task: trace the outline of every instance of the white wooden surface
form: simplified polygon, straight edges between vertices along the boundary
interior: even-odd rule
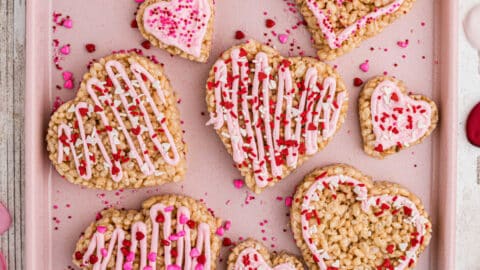
[[[23,141],[24,135],[23,130],[24,115],[23,111],[24,89],[24,73],[25,59],[24,55],[25,41],[25,0],[0,0],[0,200],[10,209],[14,223],[10,230],[0,238],[0,250],[4,253],[9,269],[23,269],[23,226],[22,222],[24,211],[23,207],[24,181],[24,149]]]
[[[23,107],[24,93],[25,5],[24,0],[0,0],[0,199],[11,211],[14,223],[10,230],[0,238],[0,249],[5,255],[10,269],[23,269],[23,216],[24,167],[23,122],[24,118]],[[480,187],[477,183],[477,156],[480,156],[480,149],[472,147],[465,139],[464,126],[466,116],[474,104],[480,100],[480,76],[477,72],[478,59],[477,52],[468,45],[462,31],[459,36],[460,53],[459,71],[460,77],[459,88],[459,115],[460,123],[455,123],[459,125],[458,160],[458,191],[457,224],[457,270],[480,270]],[[468,9],[480,0],[460,0],[460,20]]]

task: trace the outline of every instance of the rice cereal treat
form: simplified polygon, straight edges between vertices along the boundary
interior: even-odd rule
[[[307,159],[321,150],[328,144],[344,121],[348,105],[348,97],[345,84],[337,72],[328,65],[311,58],[284,58],[274,49],[254,41],[250,41],[243,45],[232,48],[225,52],[212,68],[207,84],[206,99],[211,118],[208,124],[212,125],[233,158],[236,166],[244,177],[248,187],[258,193],[271,186],[287,176]]]
[[[212,42],[215,12],[214,5],[214,0],[147,0],[140,5],[137,14],[137,21],[138,27],[143,36],[155,46],[164,49],[173,55],[177,55],[190,60],[201,62],[206,62],[210,53]]]
[[[433,101],[422,95],[413,95],[409,93],[404,83],[394,78],[390,77],[381,76],[373,79],[366,83],[359,97],[359,108],[360,122],[365,152],[370,155],[377,158],[383,158],[389,155],[396,153],[413,145],[420,143],[431,134],[436,127],[439,119],[437,107]]]
[[[248,239],[240,244],[233,249],[228,258],[228,263],[227,270],[248,270],[252,269],[275,270],[304,270],[302,263],[296,257],[283,252],[279,254],[271,254],[264,245],[257,241],[252,239]]]
[[[390,1],[356,0],[296,0],[301,13],[304,17],[318,53],[319,58],[323,60],[332,60],[346,53],[359,46],[361,42],[376,35],[402,15],[408,13],[416,0],[394,0]]]
[[[221,241],[215,233],[216,229],[221,226],[221,221],[213,216],[207,209],[205,205],[191,198],[177,195],[164,195],[151,198],[144,202],[141,211],[111,209],[102,211],[100,217],[87,228],[78,241],[73,256],[73,263],[82,269],[96,269],[100,270],[109,269],[148,270],[163,269],[173,270],[188,269],[204,270],[215,269],[221,246]]]
[[[291,211],[291,225],[297,245],[300,249],[309,269],[331,270],[378,269],[394,269],[398,270],[413,269],[420,255],[425,249],[429,243],[432,231],[432,225],[421,201],[413,194],[399,185],[387,182],[372,182],[369,177],[352,167],[340,164],[317,169],[305,177],[304,181],[298,186],[295,194]]]
[[[85,74],[75,98],[61,106],[51,117],[46,139],[49,157],[57,171],[70,182],[92,188],[111,190],[123,188],[136,188],[180,181],[184,176],[186,169],[185,153],[187,148],[184,143],[176,97],[168,79],[164,74],[162,67],[136,54],[115,54],[106,57],[92,64],[89,72]]]

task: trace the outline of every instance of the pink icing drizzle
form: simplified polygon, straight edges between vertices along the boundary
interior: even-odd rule
[[[315,154],[318,150],[318,135],[326,139],[334,135],[341,110],[341,106],[347,97],[345,92],[336,93],[336,79],[332,77],[327,78],[320,85],[316,68],[309,68],[301,85],[302,88],[299,107],[294,108],[293,101],[295,90],[288,61],[283,61],[278,70],[278,87],[272,87],[272,83],[269,79],[272,69],[269,65],[268,56],[262,52],[256,55],[250,94],[248,89],[250,68],[247,57],[241,56],[241,49],[232,50],[232,74],[228,74],[227,63],[221,59],[215,65],[215,92],[216,112],[211,114],[211,120],[206,124],[213,124],[215,129],[220,129],[226,124],[229,133],[224,135],[230,137],[233,150],[233,158],[238,166],[244,166],[247,159],[252,163],[256,183],[260,187],[265,187],[268,183],[269,177],[268,166],[274,177],[281,178],[283,171],[284,156],[286,156],[286,165],[293,169],[297,166],[298,156],[304,146],[307,155]],[[270,101],[270,92],[276,88],[277,101]],[[244,118],[245,128],[240,127],[239,116]],[[280,138],[281,126],[285,126],[284,138]],[[294,121],[295,129],[291,128]],[[301,136],[305,136],[304,143]],[[285,114],[283,108],[285,104]]]
[[[201,48],[207,29],[209,20],[211,16],[211,8],[208,0],[172,0],[168,1],[160,1],[147,7],[144,13],[143,20],[146,31],[154,35],[157,39],[166,44],[174,46],[196,57],[201,56]]]
[[[431,122],[432,112],[431,107],[427,102],[414,100],[408,96],[403,94],[395,83],[389,80],[386,80],[379,84],[372,94],[371,101],[371,110],[373,129],[376,139],[375,145],[377,148],[380,144],[382,149],[387,149],[394,146],[408,146],[409,144],[418,140],[428,132]]]
[[[402,196],[396,196],[384,195],[368,197],[368,189],[362,182],[345,175],[334,175],[327,177],[319,176],[306,193],[302,205],[302,213],[307,213],[315,209],[311,204],[319,199],[317,192],[320,192],[327,187],[334,193],[335,193],[339,185],[354,186],[354,192],[357,196],[356,200],[362,203],[362,211],[368,212],[371,206],[378,205],[385,203],[392,206],[397,210],[405,206],[412,210],[412,215],[405,221],[414,225],[418,233],[415,237],[419,242],[426,234],[426,226],[429,222],[419,212],[415,204],[407,198]],[[321,270],[328,270],[325,260],[330,259],[329,254],[324,250],[319,250],[314,242],[309,241],[317,231],[317,225],[312,226],[305,214],[302,214],[301,218],[302,230],[302,235],[305,242],[314,256],[318,259],[317,264]],[[416,261],[418,252],[420,245],[412,246],[405,251],[405,260],[399,260],[399,264],[393,269],[397,270],[402,270],[407,268],[411,260]]]
[[[331,49],[335,49],[341,47],[342,43],[355,33],[360,29],[364,27],[369,23],[375,20],[381,16],[393,13],[398,10],[401,5],[403,4],[404,0],[396,0],[385,6],[381,8],[378,8],[374,11],[359,19],[356,22],[349,26],[339,33],[335,33],[328,16],[324,14],[324,13],[318,6],[317,0],[307,0],[307,5],[317,19],[319,27],[323,33],[326,40],[328,44]]]
[[[154,204],[150,210],[150,218],[153,227],[151,237],[146,237],[147,225],[142,222],[137,222],[132,225],[131,232],[131,244],[129,256],[124,256],[121,250],[126,234],[121,228],[116,228],[113,232],[105,254],[105,233],[98,230],[93,236],[83,257],[83,265],[89,265],[89,257],[94,254],[100,259],[93,265],[93,270],[106,270],[112,256],[114,248],[116,247],[116,257],[114,266],[116,270],[129,269],[133,269],[132,265],[138,255],[136,254],[138,247],[140,250],[139,262],[141,270],[155,270],[157,266],[157,257],[160,239],[159,236],[162,232],[162,239],[170,241],[169,245],[163,245],[163,255],[162,264],[165,265],[165,269],[181,269],[196,270],[211,269],[210,228],[208,224],[204,223],[198,224],[197,231],[197,239],[195,248],[191,246],[191,230],[188,225],[177,222],[176,226],[175,233],[172,232],[172,220],[171,211],[167,211],[163,204]],[[190,212],[188,208],[184,207],[178,208],[176,220],[179,221],[182,214],[190,220]],[[162,231],[160,233],[160,225],[156,220],[158,213],[162,213],[165,219],[163,223]],[[177,257],[173,260],[171,254],[172,242],[177,242]],[[206,259],[204,265],[198,262],[198,256],[203,253]],[[144,237],[140,240],[137,240],[137,232],[142,233]],[[147,238],[151,242],[148,250]],[[176,240],[168,240],[175,236]]]
[[[148,152],[142,133],[148,132],[150,139],[161,154],[166,164],[175,165],[180,161],[178,150],[173,137],[168,128],[165,116],[159,110],[145,83],[147,80],[151,82],[156,91],[158,97],[162,103],[166,104],[165,96],[159,82],[140,64],[132,62],[129,68],[135,77],[134,81],[130,79],[124,67],[120,62],[112,60],[106,63],[106,70],[115,90],[114,95],[118,95],[119,99],[113,97],[109,90],[105,89],[107,82],[102,82],[96,78],[91,78],[87,83],[87,91],[95,105],[94,109],[85,102],[78,103],[74,108],[80,134],[79,137],[72,137],[73,128],[69,125],[65,124],[60,125],[58,129],[58,163],[64,162],[64,151],[67,156],[72,154],[78,172],[81,177],[88,180],[92,177],[91,166],[97,161],[89,151],[89,145],[97,145],[105,161],[104,166],[108,167],[113,180],[119,182],[123,177],[121,162],[116,155],[111,158],[99,135],[98,131],[95,127],[90,135],[86,135],[83,119],[82,111],[90,117],[93,112],[99,115],[108,135],[111,153],[118,153],[117,147],[120,131],[124,136],[130,149],[129,156],[135,160],[144,174],[149,175],[160,173],[155,171],[155,167]],[[162,130],[168,142],[161,143],[143,102],[142,97],[146,100]],[[118,129],[113,129],[105,112],[105,106],[109,106],[117,123]],[[131,111],[132,105],[139,109],[146,126],[139,124],[139,116],[134,115]],[[122,117],[127,117],[133,128],[128,130]],[[83,148],[83,153],[78,155],[75,148],[81,144]],[[135,146],[132,134],[137,139],[140,149]],[[124,106],[125,114],[119,111],[120,104]],[[121,78],[127,87],[125,90],[118,78]],[[171,148],[173,153],[173,159],[168,152]],[[131,98],[135,102],[129,103],[127,97]],[[136,89],[141,89],[141,95],[137,94]],[[140,156],[139,152],[143,154],[143,160]],[[134,130],[138,130],[136,136]]]
[[[276,266],[272,268],[267,263],[262,256],[256,249],[252,248],[247,248],[240,253],[234,266],[234,270],[247,270],[251,269],[274,270],[296,270],[295,266],[289,263],[284,263]],[[250,263],[245,264],[246,260]]]

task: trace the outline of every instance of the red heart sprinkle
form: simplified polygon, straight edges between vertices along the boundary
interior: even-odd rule
[[[275,26],[276,25],[275,21],[274,21],[271,19],[267,19],[265,23],[266,23],[266,27],[269,28],[271,28]]]
[[[476,146],[480,147],[480,103],[478,103],[472,110],[469,115],[467,119],[466,129],[467,137],[470,143]]]
[[[359,86],[363,85],[363,80],[357,77],[355,78],[354,79],[353,83],[355,87],[359,87]]]
[[[85,47],[87,51],[87,52],[92,53],[96,51],[96,47],[95,44],[89,43],[85,45]]]
[[[150,41],[146,40],[142,42],[141,45],[143,48],[147,49],[147,50],[151,48],[151,44]]]
[[[245,38],[245,34],[241,31],[236,31],[235,36],[236,39],[239,40],[243,39]]]

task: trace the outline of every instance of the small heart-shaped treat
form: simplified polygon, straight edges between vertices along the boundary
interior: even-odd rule
[[[214,18],[215,14],[214,4],[214,0],[147,0],[141,4],[137,12],[137,21],[138,27],[143,36],[155,46],[166,50],[173,55],[178,55],[187,59],[200,62],[206,62],[209,56],[212,43]]]
[[[244,45],[232,48],[224,53],[211,70],[207,85],[206,99],[211,118],[210,122],[214,127],[227,149],[232,155],[236,166],[241,172],[248,187],[258,193],[284,178],[311,156],[323,149],[331,140],[344,121],[348,105],[348,97],[345,84],[336,71],[325,63],[306,57],[285,58],[272,48],[250,40]]]
[[[101,59],[91,65],[90,71],[84,75],[75,99],[64,104],[55,112],[51,118],[46,139],[49,157],[58,172],[70,182],[88,187],[110,190],[124,188],[138,188],[146,186],[153,186],[181,180],[186,170],[185,152],[186,152],[177,104],[177,99],[167,78],[163,73],[163,68],[144,57],[134,54],[114,54]]]
[[[432,225],[421,201],[413,194],[397,184],[382,182],[373,183],[368,176],[363,175],[360,171],[346,165],[336,165],[318,169],[307,175],[302,183],[298,186],[295,194],[291,211],[291,225],[297,245],[300,249],[309,269],[332,270],[377,269],[394,269],[398,270],[413,269],[420,255],[428,245],[431,237]]]
[[[96,221],[91,224],[83,233],[77,243],[73,257],[73,263],[82,269],[94,269],[103,270],[110,269],[145,270],[166,269],[170,270],[193,269],[200,270],[215,269],[221,246],[220,238],[215,234],[217,228],[221,226],[221,220],[214,217],[209,211],[205,205],[191,198],[174,195],[165,195],[151,198],[144,202],[142,211],[109,209],[102,211]]]
[[[380,159],[416,144],[420,143],[431,134],[436,127],[439,119],[437,107],[433,101],[422,95],[413,95],[409,94],[404,83],[394,78],[382,76],[373,79],[366,83],[359,97],[359,110],[361,130],[364,144],[364,149],[367,154]]]
[[[320,59],[325,60],[332,60],[346,53],[359,46],[362,41],[374,36],[381,32],[385,27],[392,23],[402,15],[408,13],[416,0],[400,0],[378,1],[357,0],[353,1],[349,0],[296,0],[297,4],[311,34]]]
[[[303,270],[304,268],[301,262],[296,257],[283,252],[279,254],[271,254],[264,245],[257,241],[252,239],[248,239],[235,247],[230,254],[228,258],[228,263],[227,270],[249,270],[253,269],[272,270]]]

